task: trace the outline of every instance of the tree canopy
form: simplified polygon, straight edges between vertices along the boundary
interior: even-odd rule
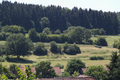
[[[31,53],[29,51],[31,50],[33,46],[32,41],[28,38],[26,38],[23,34],[19,33],[20,34],[11,34],[6,40],[5,49],[6,55],[13,55],[18,57],[16,58],[20,58],[20,56],[30,55],[29,54]]]
[[[96,28],[94,29],[100,28],[98,29],[103,28],[106,32],[106,34],[118,34],[119,30],[120,22],[117,20],[120,18],[116,18],[120,15],[119,14],[115,15],[117,14],[113,12],[106,12],[89,9],[85,9],[74,7],[72,9],[64,8],[60,7],[62,6],[56,6],[52,5],[45,7],[41,5],[27,4],[20,3],[14,2],[14,3],[7,1],[3,1],[0,5],[0,22],[2,22],[2,26],[9,25],[16,25],[24,27],[27,30],[31,29],[29,28],[34,28],[38,31],[42,31],[44,29],[42,28],[48,27],[52,30],[50,31],[54,31],[58,29],[62,32],[63,31],[67,29],[68,27],[73,26],[80,26],[84,27],[88,29],[91,29]]]
[[[98,80],[104,79],[108,77],[107,76],[108,72],[102,68],[104,67],[102,66],[91,66],[85,71],[85,75],[94,77],[95,78]]]
[[[85,63],[84,63],[79,59],[73,59],[69,61],[68,61],[65,71],[67,72],[72,76],[73,73],[74,75],[74,71],[81,73],[80,72],[81,68],[85,68]]]
[[[51,65],[50,67],[51,63],[52,62],[46,61],[41,61],[41,62],[37,64],[35,68],[36,70],[36,77],[39,78],[52,78],[57,76],[55,72],[55,71]],[[43,67],[43,65],[44,65],[44,66]]]

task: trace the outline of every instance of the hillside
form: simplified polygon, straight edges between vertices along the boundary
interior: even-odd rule
[[[40,32],[44,29],[42,28],[48,27],[53,31],[54,31],[60,28],[61,32],[65,30],[70,26],[81,26],[89,29],[96,28],[104,28],[104,29],[106,32],[106,34],[118,34],[119,29],[119,25],[116,13],[108,12],[99,11],[90,9],[89,10],[75,7],[72,10],[67,8],[63,8],[59,6],[53,6],[53,5],[45,7],[41,5],[26,4],[22,3],[18,3],[16,2],[12,3],[8,1],[3,1],[0,5],[0,21],[2,22],[2,26],[9,25],[18,25],[23,27],[27,30],[29,30],[31,28],[36,28],[37,31]],[[43,23],[48,24],[43,26],[42,20],[43,17],[47,17],[43,19],[45,22]]]

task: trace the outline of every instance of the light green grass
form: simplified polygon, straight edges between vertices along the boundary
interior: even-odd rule
[[[106,40],[108,44],[108,46],[112,46],[114,42],[114,40],[116,40],[120,39],[120,36],[118,35],[107,35],[109,36],[105,35],[101,35],[104,37],[105,37]],[[92,37],[90,38],[94,41],[97,40],[97,37]]]
[[[27,64],[31,65],[35,65],[41,61],[50,61],[52,66],[54,66],[58,63],[62,64],[63,66],[64,64],[64,69],[61,70],[64,70],[66,66],[68,61],[71,59],[80,59],[84,62],[87,67],[94,65],[103,65],[105,68],[106,66],[104,65],[108,64],[109,64],[110,60],[109,61],[110,57],[110,56],[112,52],[113,51],[118,51],[117,49],[110,47],[102,47],[101,49],[99,48],[94,47],[94,45],[88,45],[80,44],[76,44],[80,47],[81,50],[81,54],[74,55],[70,55],[62,54],[64,55],[56,54],[52,54],[49,49],[49,52],[48,53],[49,57],[46,56],[48,55],[44,56],[36,56],[34,55],[22,57],[22,56],[20,57],[24,59],[34,61],[30,63],[21,63],[17,62],[19,63],[15,62],[17,63],[13,62],[6,62],[8,61],[2,62],[3,65],[10,66],[8,65],[15,63],[13,64],[24,66]],[[120,36],[105,36],[108,43],[108,46],[112,46],[112,43],[113,45],[115,38],[117,41],[120,37]],[[101,56],[105,58],[105,60],[90,60],[88,59],[92,56]],[[45,46],[48,50],[50,47],[50,43],[44,43]],[[5,41],[0,41],[0,45],[5,45]],[[90,38],[93,40],[98,39],[95,37]],[[60,44],[56,44],[61,46],[63,45],[61,42]],[[59,56],[57,55],[61,56],[60,58],[56,58],[56,56]],[[54,56],[51,56],[51,54],[53,55]],[[63,57],[65,56],[68,58]],[[34,44],[36,44],[35,42]]]

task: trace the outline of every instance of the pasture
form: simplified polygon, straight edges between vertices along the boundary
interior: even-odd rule
[[[50,56],[45,55],[47,56],[38,56],[34,55],[22,57],[21,55],[21,61],[17,61],[17,60],[16,56],[10,56],[11,61],[10,59],[9,61],[5,60],[5,62],[2,62],[3,65],[8,66],[11,64],[13,64],[13,63],[18,65],[19,66],[26,66],[24,65],[28,64],[32,66],[34,66],[41,61],[50,61],[52,66],[54,66],[58,63],[62,64],[63,66],[64,64],[64,69],[62,70],[64,70],[66,66],[68,61],[71,59],[80,59],[85,63],[86,67],[88,67],[94,65],[103,65],[105,68],[106,66],[104,65],[108,64],[109,64],[110,60],[110,56],[112,53],[112,51],[119,51],[115,48],[112,48],[112,44],[114,43],[114,40],[118,40],[120,37],[120,36],[105,36],[108,43],[108,46],[107,47],[97,48],[93,46],[95,45],[89,45],[77,44],[80,48],[81,49],[81,53],[76,55],[72,55],[60,54],[54,54],[49,51],[50,45],[50,43],[44,43],[45,47],[48,49],[48,55]],[[92,56],[100,56],[104,57],[104,60],[92,60],[88,59]],[[0,41],[0,45],[5,45],[5,41]],[[90,38],[93,40],[98,39],[95,37]],[[64,44],[57,44],[62,46]],[[36,44],[35,42],[34,44]],[[58,56],[60,57],[57,57]]]

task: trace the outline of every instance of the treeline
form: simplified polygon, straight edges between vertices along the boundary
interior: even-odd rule
[[[2,26],[9,25],[16,25],[24,27],[27,30],[31,29],[29,28],[34,28],[39,32],[41,32],[45,27],[49,27],[52,31],[54,31],[58,29],[62,32],[62,31],[67,29],[70,26],[80,26],[84,27],[88,29],[99,28],[99,29],[102,28],[106,31],[106,34],[118,34],[119,30],[119,26],[117,17],[116,13],[108,12],[106,12],[94,10],[88,9],[90,10],[74,7],[73,9],[63,8],[59,6],[53,6],[53,5],[45,7],[41,5],[26,4],[22,3],[18,3],[16,2],[12,3],[8,1],[3,1],[0,5],[0,21],[2,22]]]

